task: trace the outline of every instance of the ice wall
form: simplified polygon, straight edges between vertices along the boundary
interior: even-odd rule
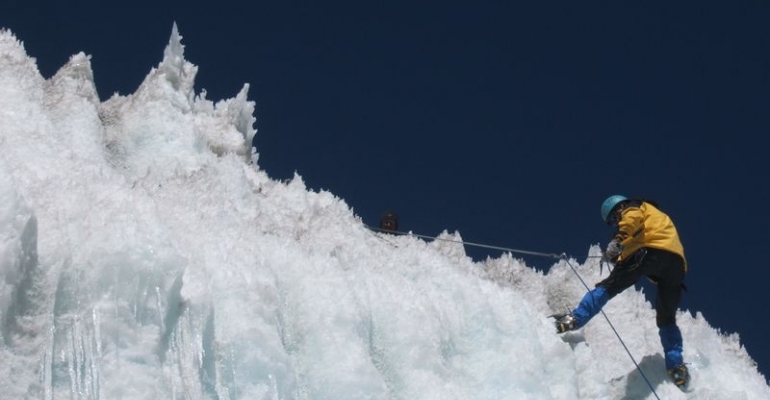
[[[650,390],[605,326],[597,323],[566,339],[556,336],[547,315],[577,300],[583,291],[567,264],[598,280],[595,258],[559,261],[546,276],[509,255],[475,264],[465,254],[459,234],[443,233],[439,242],[375,233],[368,229],[345,202],[330,193],[309,191],[299,175],[286,183],[270,179],[249,147],[255,134],[254,103],[247,99],[248,84],[232,99],[212,103],[194,89],[197,67],[185,60],[176,25],[162,59],[135,92],[99,101],[88,56],[78,53],[51,78],[43,78],[21,44],[9,31],[0,32],[0,329],[0,392],[12,398],[123,399],[330,399],[651,398]],[[724,337],[708,326],[703,316],[682,312],[680,320],[698,388],[685,394],[666,381],[651,307],[640,292],[627,291],[607,306],[663,398],[770,398],[767,385],[735,336]]]

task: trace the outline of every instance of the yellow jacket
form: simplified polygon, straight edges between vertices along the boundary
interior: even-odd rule
[[[640,248],[645,247],[660,249],[672,252],[681,256],[684,262],[686,272],[687,265],[682,244],[676,229],[670,217],[649,203],[643,201],[640,206],[630,206],[622,210],[620,219],[618,223],[618,232],[615,239],[624,247],[618,260],[621,262],[629,258]]]

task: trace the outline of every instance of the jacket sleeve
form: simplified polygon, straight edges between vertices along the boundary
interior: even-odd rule
[[[618,223],[618,232],[615,238],[626,250],[638,248],[644,241],[644,214],[640,207],[630,207],[623,211],[620,221]]]

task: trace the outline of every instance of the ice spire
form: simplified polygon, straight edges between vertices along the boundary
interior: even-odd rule
[[[191,64],[184,59],[184,47],[181,43],[182,36],[179,35],[178,29],[176,23],[174,22],[171,35],[169,42],[164,51],[164,58],[158,68],[159,73],[165,75],[166,78],[176,90],[180,90],[189,95],[192,94],[197,67]]]

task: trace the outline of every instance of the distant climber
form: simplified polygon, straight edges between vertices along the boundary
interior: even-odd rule
[[[392,211],[387,211],[381,215],[379,226],[380,230],[387,233],[396,233],[398,230],[398,214]]]
[[[689,382],[689,372],[683,360],[683,339],[676,322],[676,313],[680,302],[687,265],[682,244],[677,231],[670,217],[661,211],[650,201],[631,199],[621,195],[612,195],[605,200],[601,208],[602,219],[614,229],[614,236],[607,246],[601,261],[612,263],[615,267],[607,278],[596,284],[595,288],[587,293],[576,308],[568,314],[555,316],[557,332],[562,333],[583,327],[612,298],[637,282],[643,275],[658,285],[655,303],[656,321],[663,350],[667,372],[677,386],[683,389]]]

